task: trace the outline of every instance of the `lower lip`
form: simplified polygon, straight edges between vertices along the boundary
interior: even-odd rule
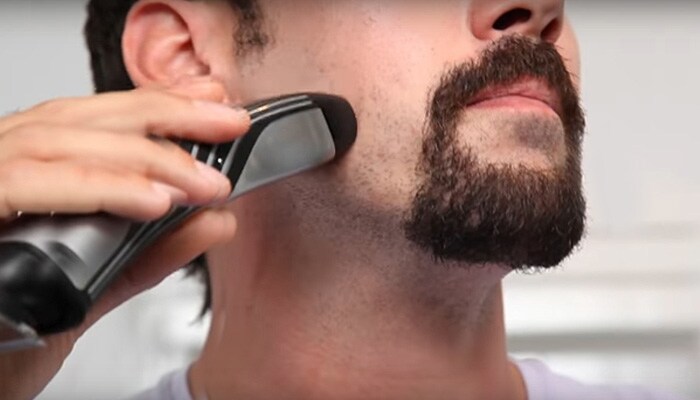
[[[547,104],[539,100],[523,96],[511,95],[484,100],[482,100],[467,107],[471,109],[476,108],[506,108],[520,110],[536,110],[554,114],[556,112]]]

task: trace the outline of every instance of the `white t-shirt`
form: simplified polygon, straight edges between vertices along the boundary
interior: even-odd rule
[[[641,387],[633,386],[589,385],[583,384],[572,379],[552,372],[544,363],[536,360],[515,361],[524,379],[527,388],[528,400],[682,400],[682,398],[669,394]],[[187,381],[187,369],[177,371],[163,377],[157,386],[130,399],[131,400],[192,400]]]

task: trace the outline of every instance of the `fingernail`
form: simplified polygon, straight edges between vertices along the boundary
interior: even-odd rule
[[[164,193],[169,196],[172,202],[182,204],[186,203],[188,199],[188,195],[182,190],[170,185],[158,182],[155,182],[151,184],[155,190],[159,192]]]

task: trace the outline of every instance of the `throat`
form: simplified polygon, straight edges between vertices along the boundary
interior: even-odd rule
[[[440,398],[445,399],[511,399],[515,387],[505,348],[500,285],[495,286],[480,299],[472,291],[473,301],[467,305],[470,315],[438,297],[400,305],[392,296],[379,296],[364,284],[365,293],[353,292],[354,302],[329,297],[309,298],[272,286],[266,296],[259,294],[253,302],[248,301],[235,308],[230,306],[240,300],[225,299],[226,308],[216,304],[209,338],[201,357],[192,369],[192,387],[195,393],[206,393],[208,399],[244,398],[249,399],[375,399],[379,400]]]

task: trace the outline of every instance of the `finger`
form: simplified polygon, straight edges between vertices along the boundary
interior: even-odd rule
[[[227,97],[226,91],[223,85],[219,82],[214,80],[210,77],[197,78],[189,77],[182,80],[166,85],[156,83],[136,89],[137,90],[150,90],[163,91],[183,97],[195,99],[207,100],[220,103],[223,103]]]
[[[44,214],[54,212],[68,214],[106,212],[137,220],[151,220],[162,216],[171,208],[174,195],[165,188],[137,174],[105,170],[86,165],[77,165],[73,163],[30,161],[5,162],[0,168],[0,218],[8,218],[18,212]]]
[[[17,128],[15,134],[0,138],[0,163],[15,159],[29,159],[46,162],[62,162],[89,163],[98,168],[136,173],[179,189],[183,195],[181,201],[193,204],[204,204],[225,198],[231,190],[230,181],[216,170],[196,161],[187,153],[173,144],[165,145],[141,136],[69,128],[61,126],[29,125],[21,128]]]
[[[161,88],[163,91],[182,97],[193,99],[205,100],[218,103],[224,103],[227,96],[225,88],[219,83],[208,78],[204,78],[199,80],[192,80],[188,81],[183,84],[177,84],[170,86]]]
[[[199,95],[203,99],[194,99],[161,90],[147,89],[138,89],[133,91],[103,94],[79,99],[67,99],[46,103],[33,110],[31,116],[40,120],[68,126],[80,126],[93,129],[143,135],[151,134],[164,137],[183,138],[205,142],[218,142],[232,140],[246,132],[250,124],[248,112],[206,99],[219,96],[220,85],[209,82],[196,89],[191,89],[192,93]]]
[[[220,210],[203,210],[191,218],[169,235],[162,239],[149,249],[132,265],[125,270],[122,276],[115,281],[96,305],[93,317],[100,316],[132,297],[158,284],[164,279],[216,245],[226,243],[234,237],[236,229],[236,220],[232,213],[224,209]]]

